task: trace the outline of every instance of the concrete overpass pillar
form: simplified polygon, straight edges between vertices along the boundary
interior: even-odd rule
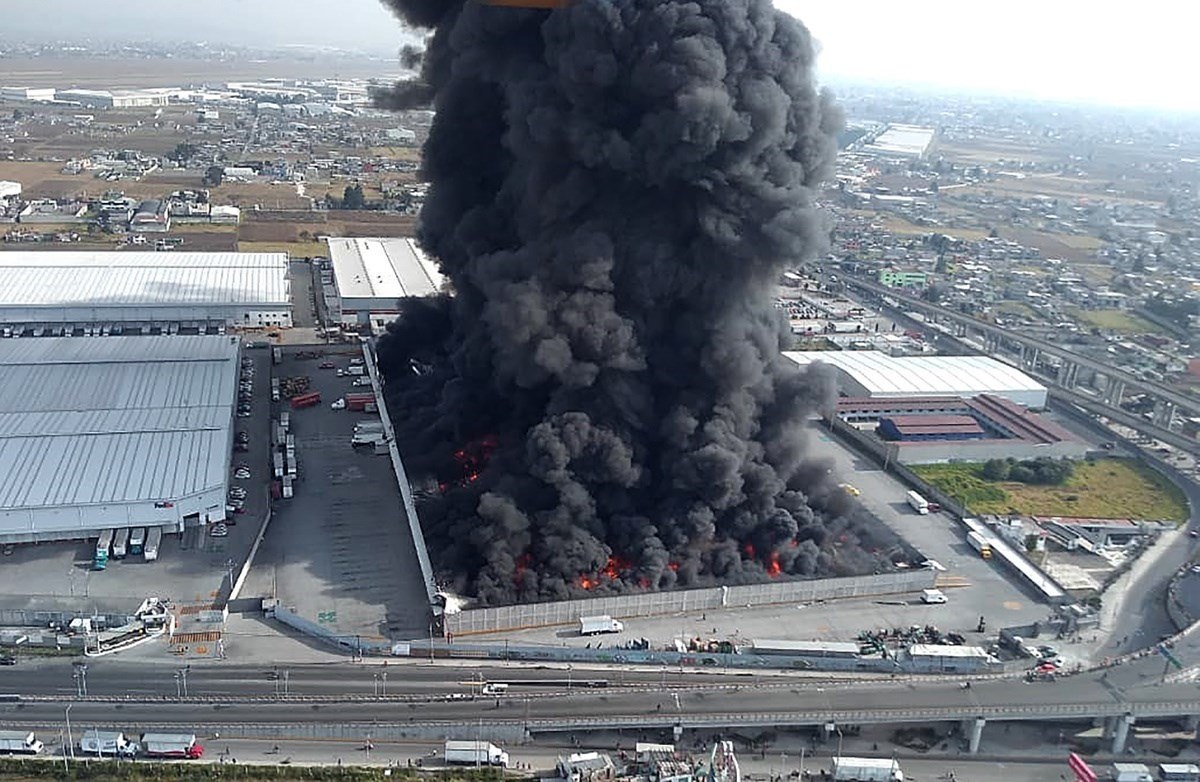
[[[1069,370],[1066,385],[1067,387],[1072,389],[1076,387],[1078,380],[1078,376],[1079,364],[1070,363],[1069,366]]]
[[[1030,355],[1029,365],[1028,365],[1030,369],[1035,369],[1038,363],[1040,356],[1040,352],[1038,348],[1033,348]]]
[[[1110,750],[1112,754],[1119,755],[1124,753],[1130,727],[1134,724],[1135,719],[1130,713],[1117,717],[1112,738],[1112,742]]]
[[[968,749],[969,754],[977,754],[980,746],[983,729],[986,723],[985,719],[981,717],[971,721],[969,736]]]

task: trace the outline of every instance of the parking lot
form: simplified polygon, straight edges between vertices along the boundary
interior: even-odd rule
[[[226,537],[213,537],[205,527],[190,527],[181,534],[164,535],[157,560],[148,563],[140,554],[119,560],[110,557],[105,571],[92,570],[95,539],[16,546],[3,560],[5,578],[0,583],[0,605],[11,608],[54,610],[133,612],[144,598],[151,595],[166,598],[179,605],[211,605],[218,597],[231,569],[241,568],[269,504],[267,472],[252,468],[250,480],[229,480],[247,490],[242,513],[231,515]],[[269,350],[250,349],[243,352],[255,368],[251,414],[247,417],[234,417],[235,429],[250,433],[249,451],[234,454],[231,463],[261,464],[268,458],[267,421],[269,393]]]
[[[348,368],[351,358],[362,355],[357,347],[347,346],[285,346],[282,363],[272,368],[278,377],[309,377],[309,388],[322,394],[320,405],[290,411],[291,431],[295,437],[299,475],[293,499],[277,501],[272,519],[241,596],[276,596],[288,608],[336,633],[368,637],[419,638],[428,633],[429,611],[413,545],[389,457],[368,447],[354,448],[350,443],[354,424],[362,420],[379,420],[377,414],[331,409],[330,404],[350,391],[370,391],[352,385],[353,377],[337,377],[337,368]],[[320,357],[298,358],[298,352],[321,351]],[[283,399],[278,407],[288,409]]]

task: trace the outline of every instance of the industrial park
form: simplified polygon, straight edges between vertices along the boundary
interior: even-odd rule
[[[821,88],[815,35],[771,0],[694,0],[667,13],[649,0],[383,0],[401,55],[245,44],[0,39],[0,675],[0,775],[101,774],[114,762],[162,773],[314,778],[315,768],[409,778],[522,778],[588,782],[1014,782],[1200,782],[1200,266],[1194,257],[1200,129],[1185,119],[996,97]]]

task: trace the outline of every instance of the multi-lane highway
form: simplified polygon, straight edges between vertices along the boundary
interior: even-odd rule
[[[60,725],[65,703],[74,702],[72,719],[96,723],[115,719],[112,697],[127,692],[131,701],[117,705],[121,721],[137,724],[207,727],[235,735],[286,734],[290,727],[335,724],[369,726],[379,735],[388,726],[400,730],[419,725],[480,725],[495,729],[545,731],[674,726],[716,728],[749,725],[807,725],[824,723],[894,723],[983,717],[996,720],[1080,718],[1129,714],[1144,718],[1200,714],[1200,687],[1193,683],[1161,684],[1165,660],[1151,655],[1102,672],[1090,672],[1046,683],[1007,679],[975,680],[969,689],[956,679],[826,681],[777,675],[726,676],[719,673],[542,669],[511,666],[464,667],[441,665],[336,664],[288,668],[289,697],[273,698],[281,685],[263,667],[193,666],[188,673],[189,698],[176,698],[175,668],[104,661],[92,662],[87,675],[90,699],[77,699],[69,668],[57,663],[40,665],[36,676],[27,671],[0,674],[0,690],[32,696],[19,702],[0,704],[0,720],[8,724]],[[471,691],[470,681],[479,679],[512,682],[508,693],[497,698],[451,699]],[[1193,661],[1200,657],[1194,636],[1179,641],[1175,655]],[[378,675],[387,670],[389,698],[375,697]],[[608,688],[580,688],[574,682],[606,678]]]

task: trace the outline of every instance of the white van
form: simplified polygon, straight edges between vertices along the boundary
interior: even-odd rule
[[[940,589],[926,589],[922,591],[921,601],[926,604],[943,604],[948,603],[948,598]]]

